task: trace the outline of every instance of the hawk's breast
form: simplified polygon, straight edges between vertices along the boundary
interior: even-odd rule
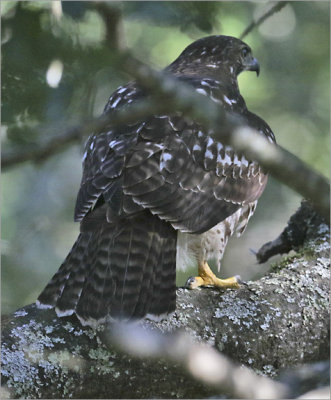
[[[229,237],[235,233],[239,236],[244,232],[250,218],[253,214],[256,207],[257,201],[255,201],[242,207],[233,214],[228,217],[209,230],[201,234],[191,234],[183,233],[179,231],[177,235],[177,250],[176,267],[180,270],[184,271],[189,267],[195,266],[200,263],[210,260],[215,260],[219,270],[224,251]]]

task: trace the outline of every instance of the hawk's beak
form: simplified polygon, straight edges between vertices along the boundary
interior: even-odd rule
[[[255,58],[251,57],[250,59],[245,62],[244,66],[245,70],[251,71],[255,71],[257,75],[258,76],[259,76],[260,70],[260,66],[258,60]]]

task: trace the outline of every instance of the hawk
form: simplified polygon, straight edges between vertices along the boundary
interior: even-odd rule
[[[80,222],[80,233],[70,253],[37,300],[38,307],[55,309],[58,316],[76,314],[82,324],[94,326],[116,319],[131,319],[161,317],[174,311],[176,303],[176,264],[181,268],[193,260],[197,263],[199,275],[188,281],[189,288],[212,285],[222,288],[239,288],[241,283],[238,276],[225,279],[217,278],[208,266],[208,259],[215,258],[219,266],[229,237],[234,233],[242,234],[266,185],[267,175],[254,160],[250,160],[214,138],[212,131],[207,131],[196,121],[175,110],[167,115],[152,115],[135,123],[106,128],[91,135],[87,141],[83,161],[83,174],[75,209],[75,220]],[[275,138],[267,123],[248,110],[239,90],[237,76],[244,71],[254,71],[259,75],[259,64],[248,45],[233,37],[219,35],[202,38],[189,45],[164,71],[215,102],[222,110],[242,120],[245,124],[273,142]],[[109,99],[103,112],[110,116],[117,110],[151,96],[135,81],[118,88]]]

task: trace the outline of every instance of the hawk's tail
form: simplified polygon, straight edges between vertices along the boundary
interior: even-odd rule
[[[117,225],[104,223],[92,232],[82,232],[73,247],[66,259],[38,298],[37,305],[44,308],[54,308],[59,316],[67,316],[75,313],[83,324],[92,325],[105,321],[110,317],[121,319],[131,319],[143,317],[147,315],[158,316],[175,311],[176,291],[175,281],[176,273],[176,243],[177,233],[169,224],[152,215],[145,215],[121,221]]]

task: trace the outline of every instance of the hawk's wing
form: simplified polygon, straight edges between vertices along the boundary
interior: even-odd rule
[[[140,318],[146,315],[161,315],[175,310],[176,286],[176,250],[177,234],[173,227],[182,231],[194,233],[204,232],[233,213],[244,205],[254,202],[260,195],[266,183],[266,176],[257,164],[237,154],[230,148],[214,140],[211,132],[206,132],[196,123],[178,113],[170,115],[157,115],[135,124],[106,129],[91,136],[87,142],[84,160],[82,181],[76,204],[75,217],[81,224],[81,232],[71,252],[38,298],[37,304],[41,307],[54,307],[59,316],[76,314],[84,324],[92,325],[110,318]],[[242,97],[222,94],[222,87],[215,82],[204,79],[190,82],[202,93],[208,95],[229,111],[238,112],[247,123],[272,139],[272,133],[262,120],[248,112]],[[144,94],[133,84],[117,89],[106,107],[106,113],[137,100]]]
[[[84,220],[88,222],[98,219],[98,206],[104,203],[108,204],[107,219],[111,221],[118,217],[130,216],[145,209],[171,223],[173,227],[185,232],[196,233],[204,232],[233,213],[244,204],[254,202],[262,192],[266,183],[266,176],[257,164],[234,152],[232,148],[214,140],[211,132],[206,132],[195,122],[177,113],[172,115],[156,115],[138,123],[108,130],[91,136],[86,146],[82,183],[77,200],[75,215],[76,220]],[[222,87],[219,82],[208,79],[201,80],[185,78],[199,92],[208,96],[229,111],[240,114],[247,124],[273,140],[272,132],[265,122],[253,114],[248,112],[242,97],[235,94],[230,98],[222,94]],[[142,92],[132,83],[125,87],[120,87],[110,99],[106,107],[107,112],[137,100],[143,96]]]

